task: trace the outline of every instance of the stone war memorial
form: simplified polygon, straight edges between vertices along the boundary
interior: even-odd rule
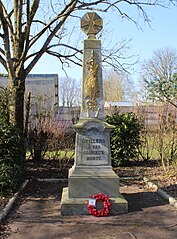
[[[79,122],[74,127],[76,133],[75,156],[75,161],[73,167],[69,170],[68,183],[68,187],[63,189],[61,203],[61,215],[85,215],[89,214],[87,204],[91,195],[100,194],[108,195],[112,207],[111,208],[110,215],[115,215],[129,212],[128,211],[128,203],[120,193],[119,190],[119,178],[112,169],[111,163],[110,144],[110,132],[115,127],[105,122],[103,92],[102,72],[101,51],[101,41],[96,38],[97,33],[102,29],[103,25],[102,20],[98,14],[94,12],[87,12],[81,19],[81,28],[88,37],[84,42],[83,57],[83,75],[82,82],[81,105],[81,112]]]

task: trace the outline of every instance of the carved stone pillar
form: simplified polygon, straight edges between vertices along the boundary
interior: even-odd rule
[[[68,187],[63,190],[61,205],[61,211],[62,215],[69,215],[88,214],[87,207],[87,202],[90,196],[91,195],[101,193],[108,195],[111,199],[112,208],[111,210],[111,214],[119,214],[128,212],[128,203],[119,192],[119,178],[112,169],[111,164],[110,141],[110,131],[115,127],[105,122],[103,92],[103,90],[101,56],[101,40],[96,39],[96,35],[102,28],[102,19],[95,13],[86,13],[81,20],[81,29],[88,35],[88,39],[84,40],[83,60],[82,96],[81,105],[81,112],[79,122],[74,127],[76,132],[75,159],[74,166],[69,170]]]

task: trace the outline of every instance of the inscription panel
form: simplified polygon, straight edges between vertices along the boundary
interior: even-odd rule
[[[107,165],[108,163],[108,150],[107,133],[104,132],[99,130],[98,128],[93,128],[95,129],[85,130],[79,137],[80,150],[79,164],[86,165]]]

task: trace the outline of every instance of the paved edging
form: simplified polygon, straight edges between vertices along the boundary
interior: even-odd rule
[[[3,221],[11,209],[13,205],[21,191],[25,188],[29,181],[30,180],[25,180],[25,181],[22,185],[20,189],[17,193],[15,193],[13,197],[9,199],[8,203],[7,203],[0,213],[0,223]]]
[[[134,180],[143,180],[143,177],[141,176],[134,176],[130,177],[132,176],[129,176],[125,177],[119,177],[120,181]]]
[[[68,182],[68,179],[62,178],[37,178],[37,181],[42,182]]]
[[[167,201],[169,202],[169,204],[173,206],[177,209],[177,200],[173,197],[168,194],[157,186],[155,183],[151,182],[148,178],[144,177],[143,179],[145,183],[146,182],[148,186],[148,187],[152,188],[161,196]]]

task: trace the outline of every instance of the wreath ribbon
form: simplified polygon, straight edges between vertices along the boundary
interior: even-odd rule
[[[111,208],[111,205],[110,200],[108,196],[103,194],[98,194],[90,196],[91,199],[95,199],[96,201],[104,203],[103,204],[103,208],[99,210],[96,208],[96,204],[94,205],[90,205],[89,202],[87,204],[88,212],[92,215],[99,217],[103,216],[107,216],[110,212]]]

